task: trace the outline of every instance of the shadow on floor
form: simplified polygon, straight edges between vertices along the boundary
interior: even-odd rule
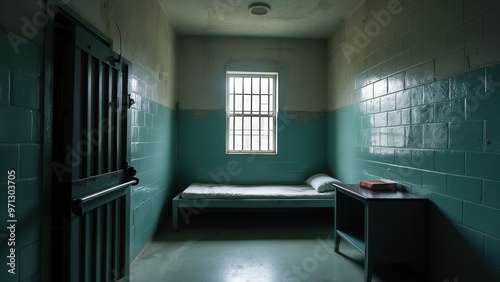
[[[195,281],[212,282],[296,282],[301,281],[324,282],[364,282],[363,261],[362,254],[345,242],[341,241],[340,253],[333,252],[333,213],[332,209],[278,210],[274,209],[247,211],[225,209],[222,213],[216,210],[208,211],[189,217],[189,224],[182,224],[176,233],[171,230],[171,221],[166,223],[151,242],[141,253],[131,266],[131,281],[136,282],[166,281],[187,282]],[[398,265],[381,265],[376,268],[372,282],[404,282],[422,281],[404,266]]]
[[[188,225],[180,218],[179,228],[177,232],[165,232],[165,229],[171,229],[169,223],[163,227],[163,232],[159,232],[155,240],[178,240],[192,239],[215,240],[280,239],[299,239],[314,238],[318,236],[323,236],[328,233],[333,235],[334,222],[334,218],[332,209],[295,210],[273,209],[259,209],[242,211],[241,209],[220,211],[222,210],[213,209],[202,212],[197,215],[191,215],[188,220]]]

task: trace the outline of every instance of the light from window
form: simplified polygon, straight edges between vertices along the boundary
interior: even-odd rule
[[[227,153],[247,153],[276,154],[276,123],[277,107],[276,103],[277,89],[277,73],[259,73],[237,72],[227,72],[227,104],[226,108],[227,118]]]

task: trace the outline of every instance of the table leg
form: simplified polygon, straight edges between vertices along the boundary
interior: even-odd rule
[[[369,260],[365,258],[364,275],[365,273],[365,282],[371,282],[372,280],[372,276],[374,269],[374,264],[368,261]]]
[[[335,230],[335,232],[334,247],[334,251],[338,253],[339,251],[340,241],[340,237],[337,233]]]

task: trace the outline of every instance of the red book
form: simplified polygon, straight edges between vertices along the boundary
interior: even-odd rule
[[[361,188],[363,188],[375,191],[395,191],[396,189],[396,183],[394,182],[386,182],[379,180],[361,180],[359,184]]]

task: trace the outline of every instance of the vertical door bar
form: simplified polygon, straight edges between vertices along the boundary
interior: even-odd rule
[[[104,74],[104,63],[98,61],[98,78],[97,95],[96,99],[97,105],[96,109],[97,113],[97,122],[96,120],[97,127],[92,134],[93,138],[99,139],[97,141],[96,163],[97,161],[96,174],[98,175],[106,172],[104,168],[104,156],[103,140],[104,142],[103,133],[104,129],[103,126],[105,119],[104,111],[103,108],[105,88],[104,82],[106,78],[103,78]]]
[[[117,106],[116,119],[117,117],[116,132],[116,155],[117,153],[116,160],[116,166],[121,168],[122,164],[122,159],[123,155],[122,146],[122,142],[123,118],[122,114],[124,97],[122,97],[123,87],[123,80],[121,71],[117,71],[117,93],[116,91]]]
[[[114,69],[113,70],[113,86],[112,99],[113,103],[112,112],[113,127],[112,134],[112,147],[110,150],[112,154],[112,160],[113,170],[116,170],[118,166],[117,163],[117,157],[118,153],[117,148],[118,141],[117,137],[118,125],[118,117],[117,113],[119,112],[119,104],[120,102],[118,96],[119,89],[118,82],[118,70]]]
[[[82,230],[83,236],[83,240],[82,253],[84,254],[84,258],[82,260],[83,264],[82,265],[82,271],[84,271],[84,275],[85,281],[90,281],[92,276],[93,269],[92,268],[92,261],[93,257],[91,245],[92,241],[92,232],[93,234],[92,225],[93,227],[92,221],[93,211],[88,211],[84,216],[84,226]]]
[[[65,269],[69,269],[70,271],[69,273],[70,281],[80,281],[80,273],[83,268],[81,267],[83,260],[80,256],[75,257],[71,254],[81,254],[81,247],[80,243],[83,238],[79,232],[74,232],[69,235],[71,238],[62,238],[65,240],[70,240],[70,258],[62,261],[64,265]],[[76,220],[70,220],[69,225],[71,230],[81,230],[82,226],[82,219]],[[64,236],[69,236],[66,233]]]
[[[113,202],[106,204],[105,220],[104,224],[105,228],[105,239],[106,237],[104,256],[105,260],[104,265],[105,272],[103,276],[103,281],[110,281],[110,280],[112,276],[110,275],[113,268],[111,263],[112,257],[111,253],[112,247],[111,249],[112,243],[112,236],[115,236],[112,232],[112,214],[113,216],[112,210]]]
[[[92,74],[92,106],[89,110],[89,115],[91,118],[91,122],[89,132],[87,137],[91,146],[91,176],[98,175],[99,159],[98,151],[99,152],[100,135],[98,130],[100,121],[99,118],[99,108],[100,95],[101,93],[99,89],[100,87],[100,63],[99,59],[95,57],[91,57],[92,59],[92,66],[91,70]]]
[[[100,151],[99,155],[102,156],[102,172],[105,173],[110,172],[108,151],[109,145],[109,87],[110,83],[109,66],[103,63],[102,81],[103,83],[102,87],[101,104],[100,112],[102,113],[102,133],[101,140]]]
[[[116,127],[115,114],[114,116],[116,102],[115,93],[116,93],[115,74],[116,70],[114,68],[110,68],[110,80],[111,80],[109,88],[109,95],[108,93],[109,101],[109,107],[108,111],[109,115],[109,129],[110,127],[108,138],[108,163],[109,169],[113,171],[116,170],[114,154],[115,150],[115,142],[116,138],[115,137]]]
[[[92,73],[93,65],[93,60],[91,54],[86,54],[87,60],[87,67],[85,71],[86,78],[86,82],[87,86],[85,95],[82,95],[87,98],[84,104],[85,107],[84,114],[82,117],[82,122],[84,122],[82,134],[82,143],[85,144],[85,148],[84,155],[86,159],[84,176],[89,178],[92,174],[92,162],[93,146],[89,137],[90,133],[92,130],[92,113],[91,113],[93,101],[93,78],[92,80],[93,72]]]
[[[115,214],[115,225],[114,229],[118,232],[114,238],[115,240],[115,244],[114,248],[115,252],[114,257],[115,258],[114,267],[115,278],[120,277],[121,271],[120,267],[121,263],[120,258],[121,257],[120,248],[121,243],[120,240],[120,230],[121,232],[120,223],[120,218],[121,208],[120,201],[116,199],[115,211],[114,216]]]
[[[102,273],[102,264],[103,258],[102,254],[103,254],[102,250],[103,246],[103,237],[105,233],[102,219],[103,215],[102,211],[103,207],[101,206],[95,209],[95,220],[94,225],[96,228],[94,232],[95,236],[94,251],[95,254],[93,263],[95,271],[94,272],[94,276],[93,281],[100,281]]]
[[[71,166],[76,167],[83,168],[84,158],[80,152],[82,148],[79,148],[81,137],[81,131],[82,127],[81,122],[77,117],[80,117],[82,112],[80,106],[82,102],[78,96],[73,99],[73,106],[72,104],[73,112],[73,121],[72,128],[73,128],[71,141],[72,147],[70,149],[72,152]],[[79,48],[75,48],[74,71],[75,71],[74,78],[74,93],[79,93],[82,91],[81,87],[85,87],[84,82],[81,75],[81,69],[85,67],[85,59],[83,54]],[[78,169],[73,169],[71,180],[81,179],[84,170]]]
[[[72,232],[72,230],[81,230],[81,219],[76,220],[63,219],[63,226],[65,226],[62,235],[62,240],[69,243],[69,249],[70,259],[62,259],[64,269],[69,269],[69,277],[71,281],[78,281],[81,269],[80,266],[81,258],[70,256],[73,254],[79,254],[81,251],[80,246],[81,234],[78,232]],[[72,170],[71,174],[71,178],[66,180],[75,180],[81,178],[81,172],[78,168],[82,160],[80,155],[74,153],[78,151],[78,145],[81,138],[80,134],[81,130],[81,122],[75,117],[79,117],[81,113],[81,102],[80,97],[77,96],[73,98],[72,113],[72,123],[71,140],[69,144],[73,147],[68,149],[71,151],[71,158],[70,165],[77,168]],[[73,89],[74,93],[80,93],[82,84],[81,69],[83,64],[82,59],[83,55],[79,48],[74,48],[74,62]],[[63,189],[68,189],[68,187],[63,187]]]
[[[111,217],[113,221],[111,224],[112,226],[112,230],[113,236],[111,236],[112,243],[111,247],[112,251],[111,255],[112,275],[113,279],[119,277],[117,269],[118,246],[117,239],[119,235],[119,230],[116,228],[118,228],[116,218],[118,215],[117,205],[117,201],[113,201],[112,204],[111,209],[112,209],[111,213]]]

